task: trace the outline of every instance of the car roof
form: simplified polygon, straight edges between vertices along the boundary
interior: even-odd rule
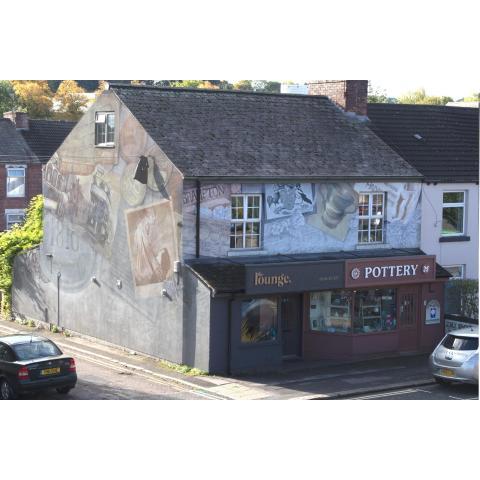
[[[47,338],[30,334],[14,334],[0,337],[0,341],[11,346],[14,345],[32,342],[45,341],[51,341]]]
[[[473,327],[469,327],[455,330],[448,332],[448,334],[458,336],[478,337],[478,326],[471,326]]]

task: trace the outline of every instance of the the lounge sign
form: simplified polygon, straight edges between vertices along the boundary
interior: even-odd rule
[[[325,262],[285,263],[273,264],[251,265],[246,265],[245,269],[246,275],[246,287],[245,289],[247,294],[274,293],[313,291],[321,289],[342,288],[344,280],[344,265],[343,261],[339,261],[331,262],[327,261]]]
[[[435,256],[427,256],[397,257],[374,259],[350,260],[345,261],[345,286],[350,287],[383,285],[390,285],[431,281],[435,280]]]

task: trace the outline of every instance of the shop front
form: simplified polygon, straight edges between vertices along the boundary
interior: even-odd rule
[[[372,356],[431,351],[444,333],[443,301],[445,276],[441,268],[436,265],[434,255],[410,255],[388,250],[381,252],[348,252],[338,252],[332,259],[315,261],[305,260],[306,255],[259,259],[260,261],[242,264],[240,259],[234,261],[238,264],[236,292],[230,296],[229,319],[229,370],[235,372],[279,367],[288,359],[317,360],[357,360]],[[211,278],[221,279],[218,270]],[[215,269],[215,265],[209,265],[209,272]]]

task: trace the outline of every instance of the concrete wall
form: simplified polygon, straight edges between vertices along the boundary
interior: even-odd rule
[[[386,236],[383,248],[418,248],[420,244],[420,183],[306,183],[298,185],[292,184],[285,187],[274,184],[212,184],[201,185],[200,256],[223,256],[243,254],[269,254],[315,252],[350,250],[358,249],[358,194],[365,192],[386,192]],[[254,193],[263,195],[262,234],[262,248],[248,252],[230,248],[231,194]],[[183,250],[186,257],[195,255],[195,238],[196,192],[194,183],[184,183],[184,227]],[[367,244],[366,248],[379,247]]]
[[[422,213],[421,236],[421,247],[426,253],[436,255],[438,263],[443,266],[460,265],[465,265],[465,278],[478,279],[478,269],[479,227],[478,218],[479,186],[472,183],[464,184],[422,184]],[[470,241],[454,242],[440,242],[442,223],[442,209],[443,195],[444,191],[466,191],[466,212],[465,235],[470,237]]]
[[[183,288],[181,276],[174,272],[175,262],[181,258],[182,176],[112,91],[103,93],[84,116],[46,166],[44,174],[44,240],[39,248],[17,258],[14,271],[13,306],[15,311],[30,317],[54,323],[66,328],[176,362],[181,362],[187,354],[183,347]],[[94,147],[95,112],[115,112],[115,148]],[[133,177],[140,156],[146,156],[149,165],[147,186],[137,182]],[[196,352],[195,356],[203,366],[206,360]]]

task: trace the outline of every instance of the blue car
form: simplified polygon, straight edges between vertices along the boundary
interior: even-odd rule
[[[0,400],[16,399],[20,395],[27,393],[32,393],[54,388],[59,394],[66,395],[76,386],[77,378],[75,360],[71,357],[64,355],[57,345],[47,338],[28,334],[19,334],[0,337]]]

